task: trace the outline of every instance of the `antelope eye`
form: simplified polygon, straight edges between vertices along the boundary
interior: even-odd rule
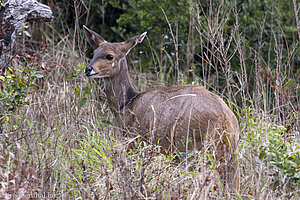
[[[111,60],[115,57],[111,54],[108,54],[106,57],[106,59]]]

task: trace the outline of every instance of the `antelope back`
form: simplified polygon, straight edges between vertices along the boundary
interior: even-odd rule
[[[155,88],[139,94],[126,108],[126,113],[123,118],[126,127],[132,128],[130,132],[134,133],[133,127],[148,140],[152,140],[156,144],[158,143],[165,148],[166,151],[171,152],[179,151],[184,152],[187,150],[201,150],[204,144],[205,139],[213,139],[216,144],[226,143],[226,135],[231,140],[234,147],[237,144],[239,135],[237,119],[228,107],[218,96],[199,86],[188,85],[178,86],[160,88]]]

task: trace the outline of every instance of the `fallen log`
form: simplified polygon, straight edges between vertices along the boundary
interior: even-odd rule
[[[4,71],[11,58],[11,52],[18,32],[22,30],[25,22],[36,21],[40,21],[45,22],[53,20],[52,12],[49,6],[41,3],[37,2],[37,0],[5,0],[3,4],[0,9],[0,71]]]

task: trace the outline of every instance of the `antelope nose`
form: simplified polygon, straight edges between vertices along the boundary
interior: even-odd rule
[[[91,66],[87,66],[85,70],[85,74],[88,75],[90,74],[93,69]]]

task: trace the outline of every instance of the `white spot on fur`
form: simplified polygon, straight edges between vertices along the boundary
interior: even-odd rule
[[[183,94],[181,95],[177,95],[170,98],[164,101],[164,103],[170,100],[181,97],[188,97],[188,96],[192,97],[196,97],[198,95],[194,94]]]

